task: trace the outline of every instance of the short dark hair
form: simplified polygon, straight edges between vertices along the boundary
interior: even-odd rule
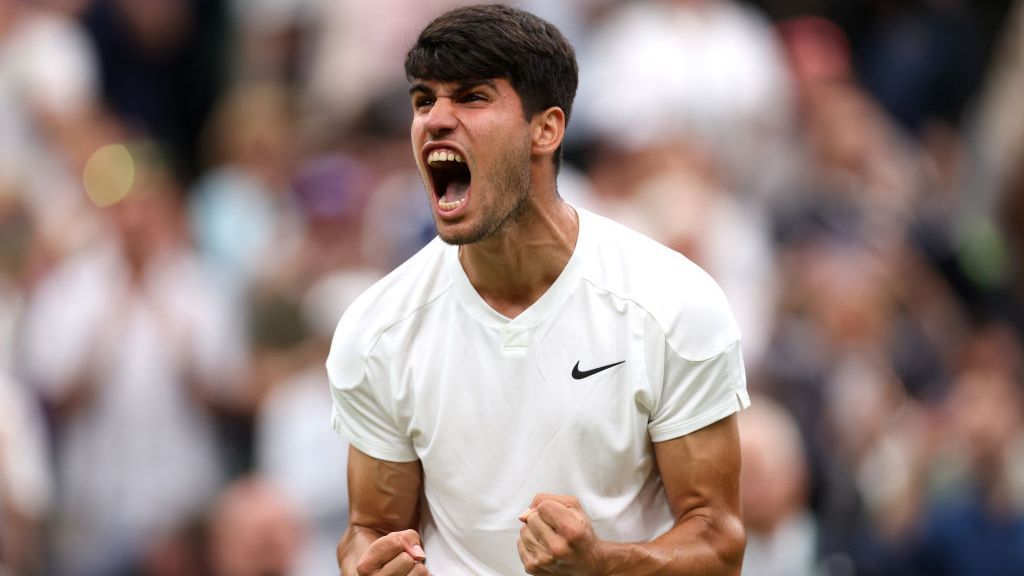
[[[504,5],[492,4],[455,9],[439,16],[424,29],[406,56],[405,71],[408,79],[451,81],[483,80],[495,78],[507,79],[522,101],[523,112],[527,119],[553,105],[561,108],[568,122],[578,82],[578,67],[573,47],[554,25],[528,12]],[[560,154],[555,155],[556,166]]]

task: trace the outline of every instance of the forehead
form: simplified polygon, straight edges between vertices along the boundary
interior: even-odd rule
[[[515,93],[509,81],[503,78],[462,79],[450,80],[414,78],[410,83],[409,94],[424,92],[436,94],[450,94],[472,89],[489,88],[500,93]]]

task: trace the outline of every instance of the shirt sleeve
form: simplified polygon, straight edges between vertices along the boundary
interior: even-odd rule
[[[410,438],[396,423],[387,398],[389,387],[385,376],[372,374],[366,356],[360,353],[358,344],[345,340],[343,327],[338,328],[327,363],[327,368],[333,402],[331,425],[334,430],[347,438],[350,444],[369,456],[382,460],[397,462],[417,461],[418,457]]]
[[[648,361],[658,400],[649,420],[648,429],[652,442],[665,441],[688,434],[748,407],[750,402],[746,387],[746,379],[740,340],[735,340],[719,353],[705,359],[693,360],[683,357],[671,344],[658,327],[651,321],[648,331]]]

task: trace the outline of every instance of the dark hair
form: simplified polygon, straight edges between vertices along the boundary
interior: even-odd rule
[[[424,29],[406,56],[405,70],[408,80],[468,81],[501,78],[507,79],[520,97],[526,119],[552,106],[561,107],[568,122],[578,82],[578,68],[573,47],[555,26],[532,14],[509,6],[493,4],[467,7],[453,10],[439,16]],[[557,167],[560,151],[554,156]]]

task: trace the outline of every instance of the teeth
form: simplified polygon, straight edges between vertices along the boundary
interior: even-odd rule
[[[465,199],[461,199],[456,201],[452,202],[439,201],[439,207],[445,211],[449,211],[453,210],[463,203]]]
[[[464,163],[465,161],[461,155],[451,150],[442,149],[438,149],[433,151],[428,155],[427,160],[428,163],[443,162],[455,162]]]

